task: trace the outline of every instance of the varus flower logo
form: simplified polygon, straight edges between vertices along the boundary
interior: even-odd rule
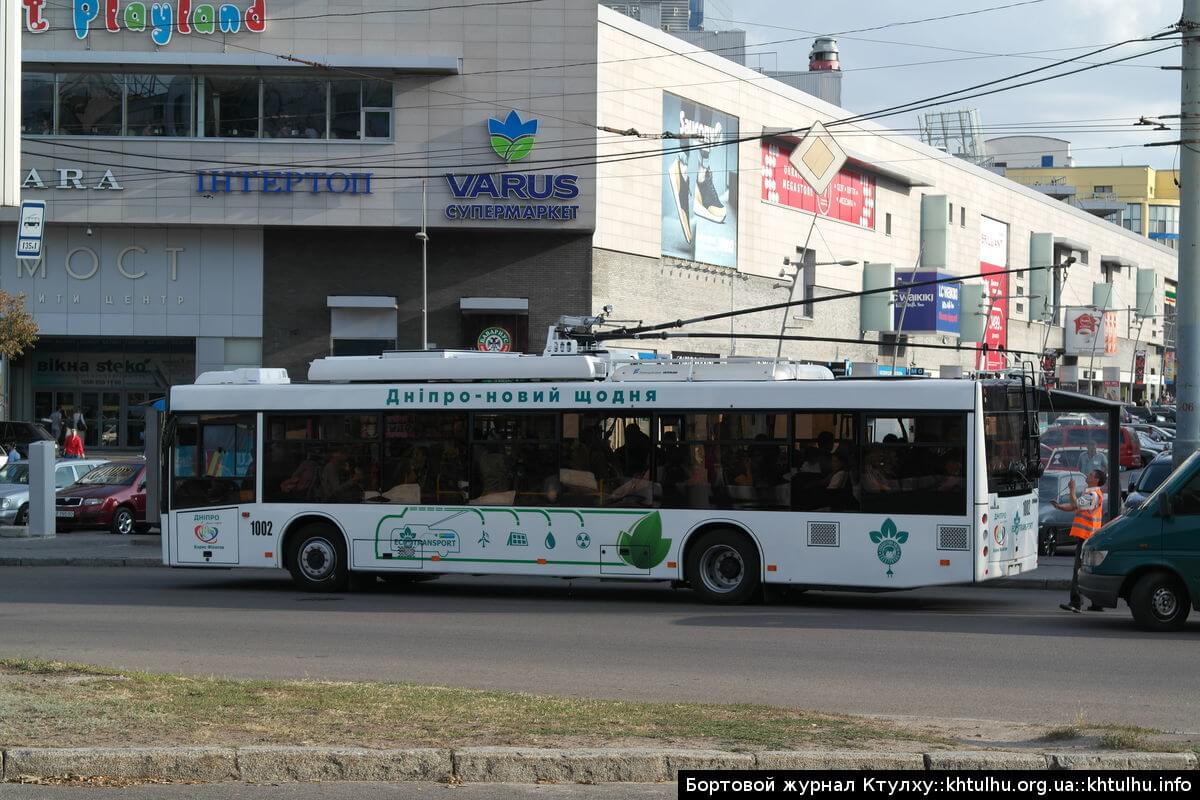
[[[534,146],[538,125],[537,119],[523,122],[515,110],[510,112],[503,121],[493,118],[488,119],[488,127],[491,147],[501,159],[507,162],[519,161],[529,156]]]
[[[1099,321],[1097,317],[1089,314],[1082,314],[1074,319],[1075,331],[1077,335],[1093,335],[1098,331]]]
[[[894,573],[891,567],[901,559],[902,555],[901,545],[906,542],[909,536],[908,532],[898,531],[897,527],[891,519],[887,517],[878,531],[873,531],[869,533],[870,540],[878,545],[877,554],[880,561],[888,567],[887,576],[892,577]]]

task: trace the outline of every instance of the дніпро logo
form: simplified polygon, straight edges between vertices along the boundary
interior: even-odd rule
[[[507,162],[519,161],[529,156],[534,146],[538,125],[538,120],[522,121],[515,110],[510,112],[503,121],[494,118],[488,119],[488,129],[492,148],[501,159]]]
[[[197,539],[203,543],[210,544],[216,540],[219,534],[219,528],[210,525],[202,523],[194,527],[194,534]]]
[[[877,544],[877,555],[880,561],[889,568],[886,573],[889,578],[894,576],[892,566],[899,562],[902,556],[902,550],[901,545],[906,542],[909,536],[908,532],[900,531],[891,519],[887,517],[878,531],[872,531],[868,534],[872,542]]]

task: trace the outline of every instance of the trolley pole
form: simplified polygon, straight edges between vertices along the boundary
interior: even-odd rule
[[[1200,123],[1200,0],[1183,0],[1179,29],[1182,36],[1181,107],[1180,200],[1180,243],[1178,269],[1177,332],[1177,389],[1178,439],[1173,451],[1175,466],[1179,465],[1200,446],[1200,329],[1200,198],[1200,146],[1193,137]]]
[[[415,236],[421,242],[422,254],[422,293],[421,316],[421,351],[429,350],[428,322],[428,267],[427,252],[429,237],[427,231],[427,180],[422,178],[422,222],[421,231]]]

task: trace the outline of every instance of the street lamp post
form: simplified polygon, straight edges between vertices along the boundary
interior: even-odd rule
[[[803,285],[804,275],[807,269],[814,268],[818,266],[856,266],[859,262],[855,260],[843,260],[824,262],[817,262],[815,250],[802,248],[800,262],[795,264],[786,256],[783,261],[784,267],[791,266],[795,267],[789,292],[788,303],[795,302],[797,287]],[[777,345],[777,360],[782,358],[783,337],[787,329],[788,318],[791,312],[791,306],[785,308],[781,325],[780,335]],[[780,269],[779,278],[787,277],[787,269]]]

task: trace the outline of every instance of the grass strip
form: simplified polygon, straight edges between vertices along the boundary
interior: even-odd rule
[[[946,744],[946,740],[878,721],[765,706],[627,702],[379,682],[347,682],[202,678],[107,669],[55,661],[0,658],[0,746],[101,746],[293,744],[380,747],[436,747],[490,745],[561,747],[663,745],[747,750],[888,747]]]

